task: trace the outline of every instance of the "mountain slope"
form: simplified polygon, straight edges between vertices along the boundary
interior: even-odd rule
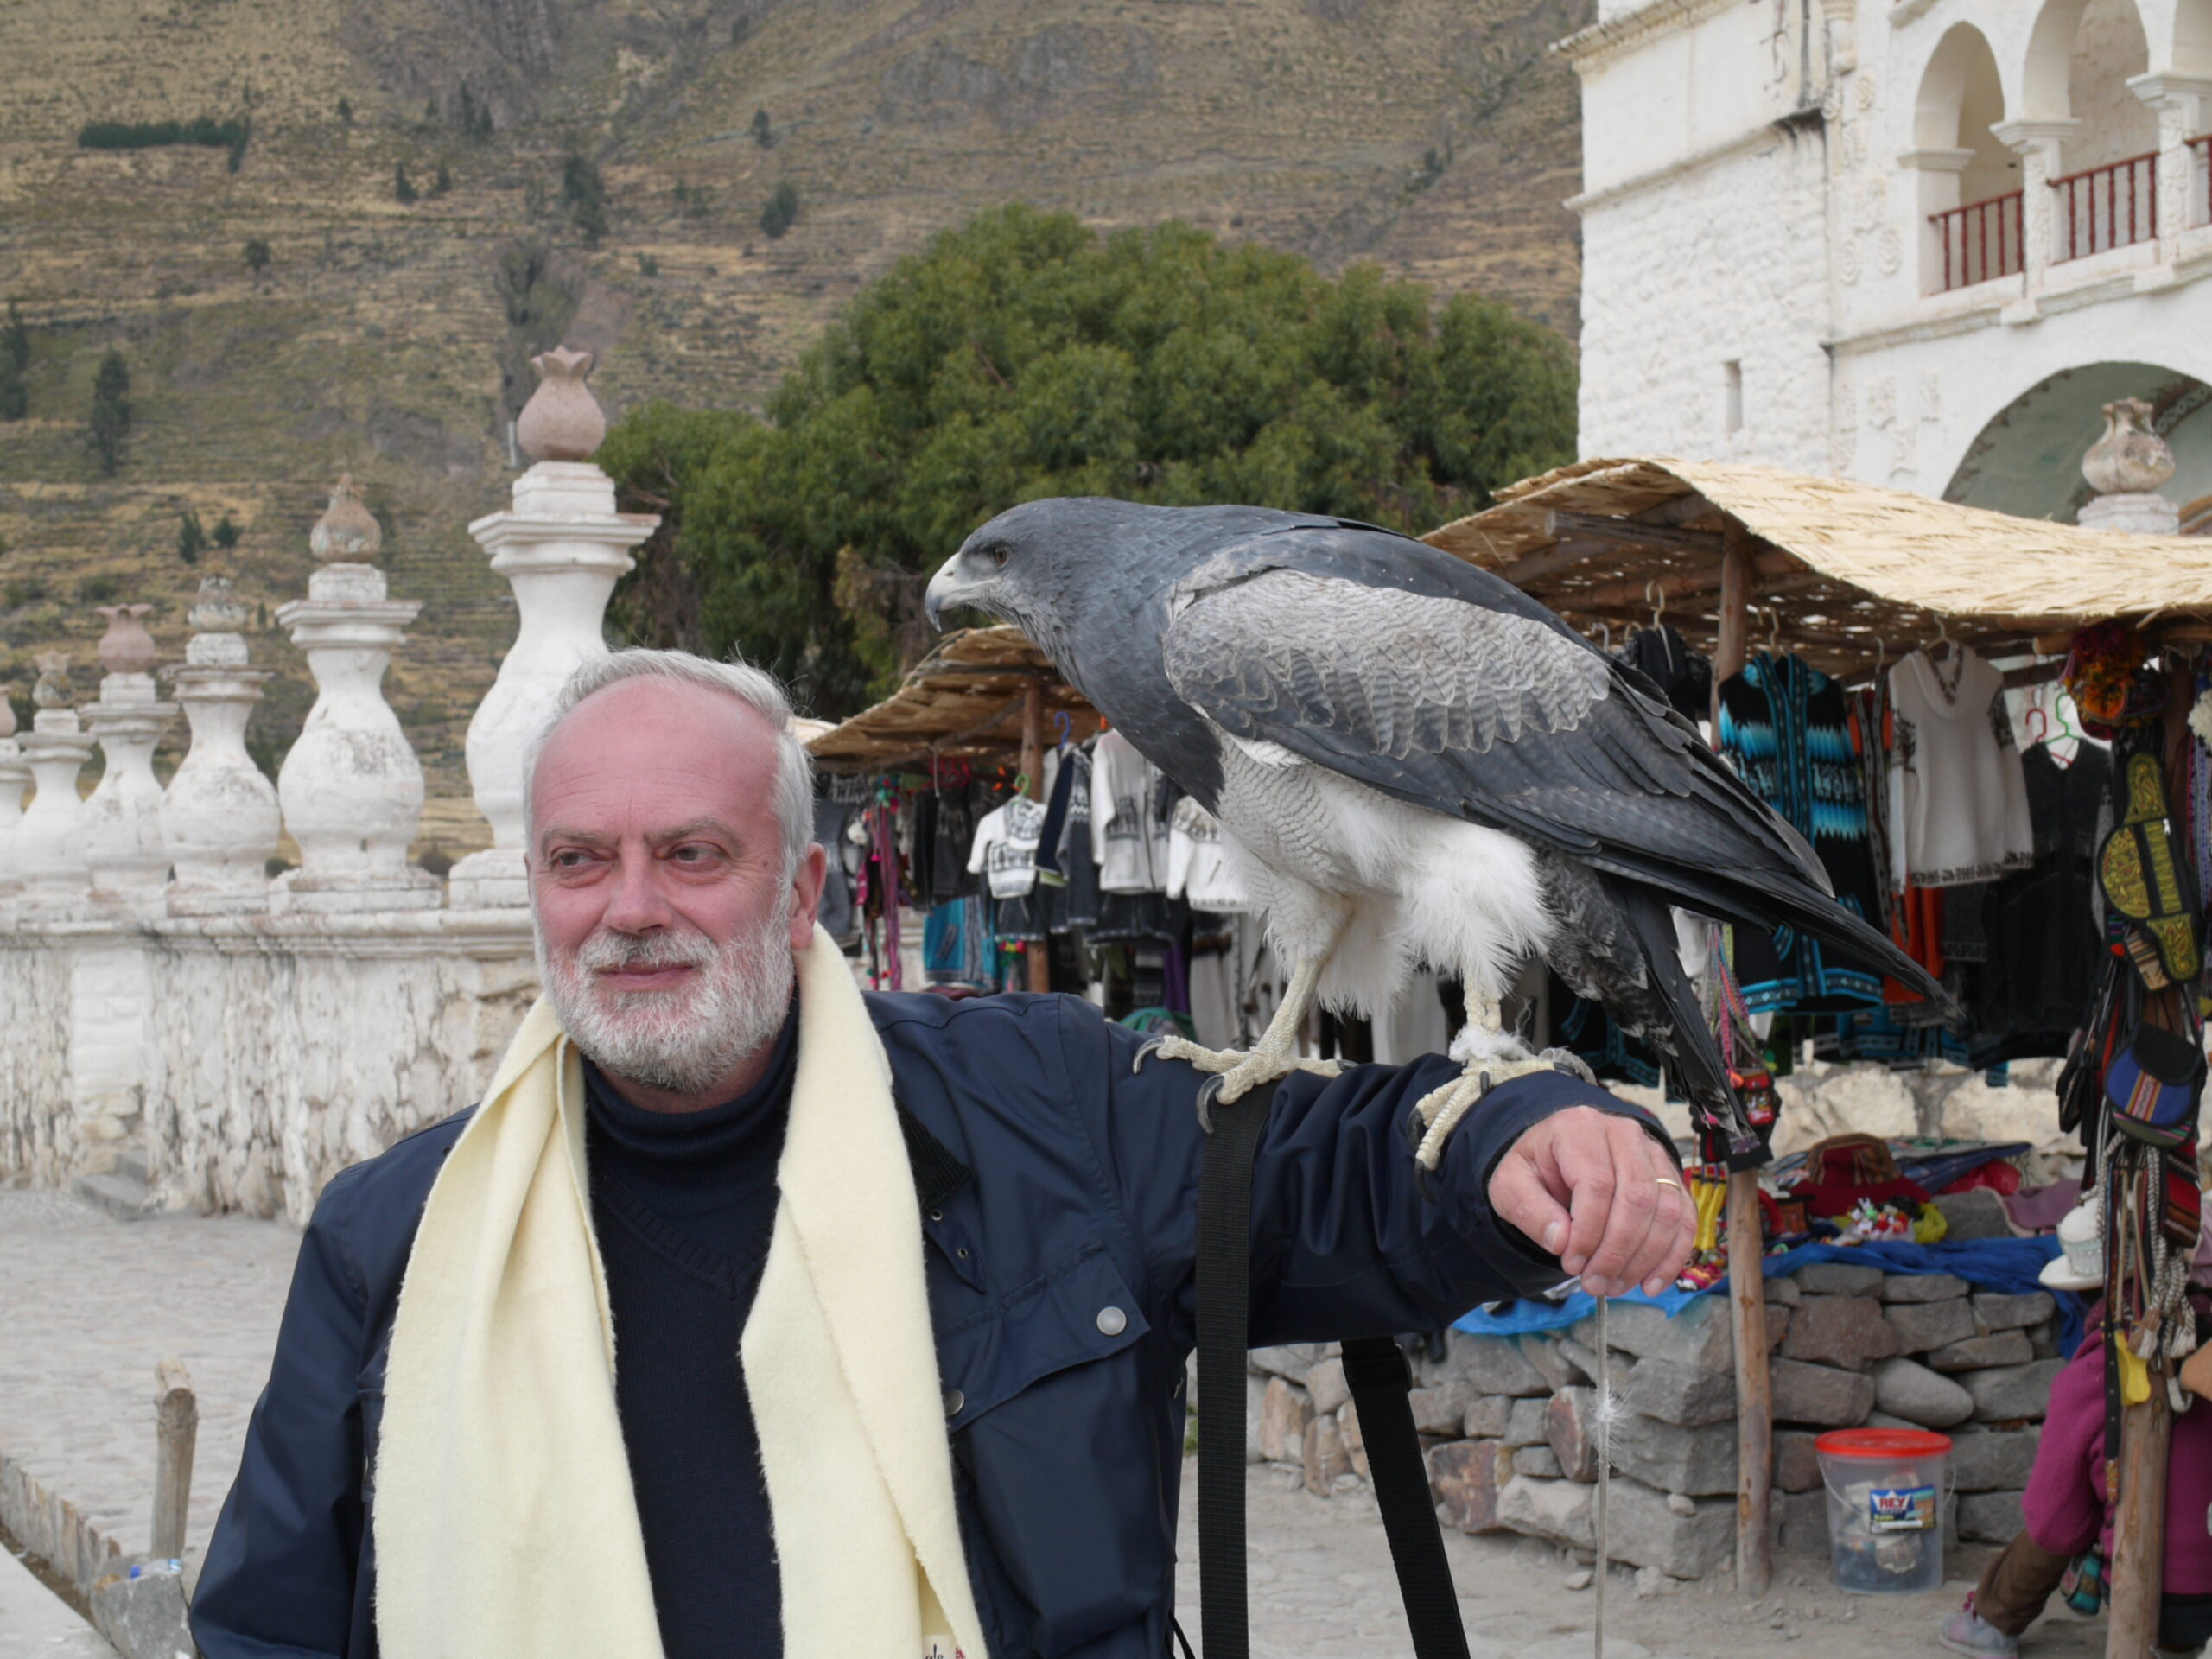
[[[752,405],[857,288],[938,231],[1007,197],[1075,211],[1104,228],[1172,217],[1307,253],[1330,270],[1362,257],[1442,289],[1484,289],[1571,333],[1578,265],[1567,196],[1580,170],[1573,78],[1541,50],[1585,20],[1585,0],[20,0],[1,12],[0,283],[30,327],[29,418],[0,427],[0,678],[27,684],[29,651],[67,641],[90,663],[90,594],[148,599],[166,656],[177,654],[197,575],[221,568],[269,610],[304,591],[307,531],[338,470],[350,467],[385,520],[394,594],[426,602],[390,688],[442,795],[466,795],[460,740],[512,630],[512,606],[463,527],[505,500],[507,417],[528,389],[527,353],[564,337],[603,354],[594,387],[612,414],[640,397]],[[251,122],[235,172],[223,149],[84,149],[85,122],[185,120],[204,114]],[[101,478],[82,440],[94,367],[112,344],[130,365],[135,423],[122,471]],[[281,752],[313,696],[299,656],[273,628],[254,639],[257,658],[278,671],[257,728]],[[240,546],[186,568],[175,545],[182,512],[243,526]],[[771,239],[759,215],[779,185],[797,192],[797,225]],[[253,238],[270,245],[267,270],[250,272],[241,254]],[[582,227],[597,194],[606,225],[594,246]],[[402,167],[421,198],[396,199]]]

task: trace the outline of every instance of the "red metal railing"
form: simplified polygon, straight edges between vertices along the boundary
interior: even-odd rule
[[[1928,216],[1941,245],[1942,278],[1940,291],[1948,291],[2022,270],[2022,223],[2023,192],[2018,190]]]
[[[2193,156],[2191,171],[2191,223],[2202,225],[2212,221],[2212,134],[2188,140]]]
[[[2059,209],[2054,226],[2052,259],[2058,263],[2153,238],[2156,235],[2157,152],[2152,152],[2050,180]]]

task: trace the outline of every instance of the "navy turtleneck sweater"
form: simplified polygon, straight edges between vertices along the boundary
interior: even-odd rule
[[[796,1005],[760,1082],[740,1098],[702,1111],[652,1113],[620,1099],[597,1069],[587,1065],[588,1167],[594,1224],[605,1268],[615,1336],[618,1405],[666,1659],[780,1659],[780,1590],[757,1434],[740,1366],[739,1345],[768,1250],[777,1200],[776,1171],[785,1137],[796,1058]]]

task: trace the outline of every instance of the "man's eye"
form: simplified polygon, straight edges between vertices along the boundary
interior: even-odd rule
[[[714,857],[714,849],[702,844],[684,844],[674,849],[671,856],[677,861],[696,864],[707,862]]]
[[[582,868],[588,861],[587,855],[576,849],[563,849],[552,855],[550,861],[556,868],[572,869]]]

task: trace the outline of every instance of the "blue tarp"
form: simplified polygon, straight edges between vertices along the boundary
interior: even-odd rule
[[[1903,1274],[1954,1274],[1981,1290],[2018,1294],[2044,1289],[2038,1276],[2044,1265],[2061,1252],[2056,1236],[1954,1241],[1923,1245],[1900,1241],[1879,1241],[1846,1247],[1815,1242],[1764,1259],[1765,1278],[1790,1274],[1812,1262],[1832,1261],[1878,1267],[1886,1273]],[[1477,1309],[1457,1322],[1457,1328],[1472,1334],[1507,1335],[1561,1328],[1594,1313],[1595,1299],[1579,1289],[1559,1302],[1529,1299],[1498,1306],[1495,1312]],[[2078,1295],[2054,1291],[2061,1322],[2060,1352],[2071,1355],[2083,1333],[2085,1308]],[[1671,1317],[1700,1296],[1726,1292],[1725,1278],[1704,1291],[1670,1290],[1655,1298],[1636,1290],[1619,1299],[1661,1307]]]

